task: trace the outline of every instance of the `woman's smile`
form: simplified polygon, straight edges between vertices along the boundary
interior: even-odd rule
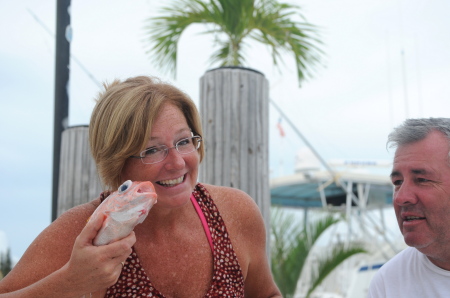
[[[163,180],[155,182],[158,184],[165,187],[172,187],[177,185],[183,182],[184,180],[185,175],[184,175],[180,177],[179,178]]]

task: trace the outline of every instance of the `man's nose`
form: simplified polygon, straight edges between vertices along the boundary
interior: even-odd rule
[[[401,206],[413,204],[416,204],[418,200],[417,197],[413,184],[408,182],[403,182],[398,188],[394,190],[394,194],[393,197],[394,204]]]

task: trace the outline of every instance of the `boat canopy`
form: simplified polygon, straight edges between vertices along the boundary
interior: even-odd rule
[[[288,207],[307,208],[317,208],[340,209],[345,207],[349,202],[352,206],[364,209],[380,208],[386,206],[391,206],[392,202],[393,188],[388,176],[363,173],[347,172],[336,172],[332,175],[326,171],[310,171],[306,172],[301,172],[291,175],[272,179],[270,183],[271,201],[272,205]]]

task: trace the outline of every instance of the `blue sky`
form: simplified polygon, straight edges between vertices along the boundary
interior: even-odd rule
[[[277,103],[325,159],[391,159],[392,153],[387,152],[385,145],[386,137],[392,127],[402,122],[407,117],[448,117],[450,105],[450,59],[448,52],[450,45],[450,2],[443,0],[366,0],[320,1],[288,1],[300,5],[307,20],[320,27],[325,52],[324,67],[318,68],[316,76],[298,88],[293,59],[287,54],[280,70],[272,66],[267,48],[250,43],[247,52],[249,66],[263,72],[269,81],[271,99]],[[0,232],[0,249],[7,242],[15,259],[19,258],[35,237],[50,223],[54,85],[54,39],[45,28],[55,32],[56,1],[44,0],[0,1],[0,137]],[[73,0],[71,9],[73,34],[71,51],[99,81],[145,74],[158,76],[173,83],[188,93],[198,103],[200,77],[209,69],[208,57],[213,51],[213,38],[198,34],[204,27],[194,26],[186,31],[180,42],[177,79],[169,78],[156,69],[145,54],[145,18],[155,15],[160,1],[138,0],[132,2],[123,0],[102,0],[80,1]],[[77,64],[72,61],[69,92],[70,100],[69,125],[88,124],[98,87]],[[275,128],[280,115],[271,107],[270,112],[270,161],[272,176],[292,173],[295,155],[304,145],[283,120],[287,136],[282,139]],[[42,24],[31,15],[36,15]]]

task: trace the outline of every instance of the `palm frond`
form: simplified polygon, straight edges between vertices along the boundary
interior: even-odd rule
[[[306,226],[296,225],[292,214],[285,214],[280,208],[273,208],[272,214],[271,225],[272,240],[271,255],[272,272],[275,280],[283,296],[288,296],[294,293],[299,279],[302,273],[305,263],[312,248],[316,242],[327,229],[339,220],[330,215]]]
[[[271,227],[272,244],[271,249],[271,263],[274,279],[284,297],[291,297],[295,292],[297,285],[310,253],[317,242],[323,234],[329,228],[339,222],[343,218],[336,218],[332,215],[327,215],[321,218],[303,226],[295,223],[293,214],[287,214],[278,208],[272,208]],[[309,294],[340,264],[349,257],[357,253],[365,252],[362,246],[353,243],[347,247],[341,245],[337,245],[323,258],[319,258],[318,263],[317,274],[314,278]]]
[[[282,56],[280,50],[293,54],[295,60],[298,79],[299,83],[309,76],[311,76],[315,66],[320,63],[320,58],[324,52],[320,49],[321,41],[315,36],[318,28],[306,22],[299,22],[292,19],[296,16],[302,18],[298,6],[279,3],[272,0],[265,0],[260,6],[255,9],[254,25],[255,31],[251,36],[256,40],[267,45],[271,48],[273,64],[277,66],[279,60],[282,61]]]
[[[300,236],[303,232],[301,227],[292,224],[293,222],[293,215],[291,214],[286,215],[280,208],[273,208],[271,223],[272,240],[271,261],[272,273],[277,284],[284,296],[292,290],[292,285],[297,283],[298,277],[295,268],[298,268],[302,266],[302,258],[307,245],[305,242],[301,243]]]
[[[309,234],[310,238],[311,246],[313,246],[323,233],[331,226],[335,224],[340,221],[340,220],[331,215],[328,215],[323,218],[316,221],[312,224],[309,225]]]
[[[326,256],[318,259],[318,267],[317,274],[313,274],[310,288],[308,289],[306,297],[308,298],[313,291],[321,284],[328,275],[342,263],[349,258],[354,255],[361,253],[367,253],[367,251],[361,244],[354,243],[347,247],[347,246],[342,243],[338,243],[338,244],[334,246],[332,250],[327,253]]]
[[[147,53],[155,64],[163,71],[175,75],[177,64],[177,49],[180,38],[185,29],[195,23],[213,26],[203,33],[211,33],[224,37],[216,39],[215,46],[219,48],[212,54],[210,61],[217,63],[222,66],[227,65],[243,66],[246,62],[244,55],[244,42],[248,37],[269,46],[274,65],[278,66],[279,61],[282,61],[283,52],[291,52],[294,56],[299,83],[312,74],[314,67],[320,63],[320,58],[323,53],[319,48],[320,42],[315,33],[317,28],[305,22],[293,21],[295,17],[301,17],[298,6],[279,3],[274,0],[175,0],[162,8],[158,17],[150,18],[145,29],[149,37],[149,47]]]
[[[151,18],[147,20],[148,24],[145,29],[149,36],[149,49],[145,52],[150,56],[152,61],[162,70],[174,75],[176,74],[177,58],[177,49],[179,40],[182,34],[188,26],[197,23],[213,23],[214,17],[206,4],[199,0],[179,0],[172,2],[172,6],[166,6],[160,9],[161,16]]]

